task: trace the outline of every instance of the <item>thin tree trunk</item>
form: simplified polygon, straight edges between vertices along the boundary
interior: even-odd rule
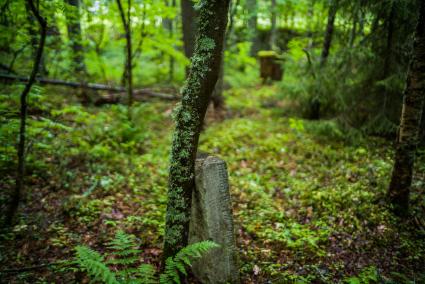
[[[338,0],[332,0],[332,2],[329,8],[328,15],[327,24],[325,33],[323,46],[321,56],[320,64],[323,66],[326,64],[327,58],[328,58],[332,40],[334,29],[334,24],[338,7]]]
[[[274,49],[276,44],[276,23],[277,17],[276,4],[276,0],[271,0],[271,19],[270,38],[270,49]]]
[[[30,10],[36,19],[40,27],[40,38],[30,78],[20,96],[20,126],[18,147],[17,151],[18,159],[18,164],[15,190],[13,193],[10,206],[6,216],[6,224],[10,226],[13,222],[13,218],[18,208],[23,190],[24,190],[25,162],[26,127],[27,109],[27,97],[35,80],[37,73],[39,69],[45,43],[47,27],[47,22],[39,13],[32,0],[26,0]]]
[[[250,51],[250,55],[252,56],[256,56],[256,55],[259,50],[258,34],[257,27],[257,0],[246,0],[246,6],[248,13],[248,31],[249,41],[252,43]]]
[[[183,36],[184,50],[185,56],[189,59],[192,57],[195,49],[195,44],[197,28],[198,18],[196,10],[194,8],[194,4],[192,0],[180,0],[181,9],[182,27]],[[186,69],[186,78],[189,74],[189,66]]]
[[[353,18],[351,31],[349,41],[349,47],[353,47],[356,38],[357,32],[358,14],[358,9],[357,4],[354,8],[353,14]]]
[[[225,42],[223,45],[223,50],[220,65],[218,78],[211,98],[212,104],[213,102],[214,111],[219,111],[223,110],[225,102],[223,94],[224,88],[224,58]]]
[[[422,111],[421,124],[420,129],[419,140],[420,145],[425,146],[425,102]]]
[[[67,4],[72,7],[71,12],[66,14],[67,18],[67,27],[69,40],[71,41],[71,46],[73,53],[72,55],[73,59],[73,69],[76,75],[79,80],[85,80],[86,73],[86,67],[84,61],[84,57],[82,41],[82,37],[80,19],[80,13],[79,9],[80,5],[80,0],[66,0]]]
[[[167,18],[166,17],[163,21],[164,26],[166,30],[167,30],[169,34],[169,38],[172,39],[174,35],[174,27],[173,23],[175,19]],[[168,81],[171,82],[173,81],[174,75],[174,68],[175,62],[174,57],[170,55],[169,58],[169,74]],[[176,2],[175,0],[171,0],[171,2],[170,4],[168,0],[165,1],[166,6],[176,7]]]
[[[126,74],[127,91],[128,101],[128,116],[131,120],[131,109],[133,102],[133,96],[132,73],[133,66],[132,61],[132,48],[131,25],[131,17],[130,13],[131,9],[131,0],[127,0],[127,16],[126,16],[122,5],[121,0],[116,0],[121,18],[122,23],[124,27],[125,32],[126,44],[126,65],[125,67],[127,71]]]
[[[239,0],[237,0],[233,5],[231,1],[229,9],[231,11],[229,17],[229,23],[228,28],[225,34],[223,46],[223,53],[221,59],[219,74],[218,79],[213,92],[211,100],[213,104],[214,111],[220,111],[224,109],[225,103],[225,99],[223,94],[224,90],[224,76],[225,70],[224,54],[226,48],[229,44],[229,41],[232,35],[234,19],[237,9],[238,4],[239,6]]]
[[[386,45],[384,57],[384,65],[383,70],[382,79],[384,79],[388,77],[390,73],[390,69],[392,58],[392,50],[394,34],[394,21],[396,10],[396,8],[393,2],[391,2],[390,14],[388,15],[387,22],[387,32]]]
[[[35,58],[37,53],[39,42],[37,30],[32,24],[28,25],[28,33],[30,37],[30,39],[32,50],[32,57]],[[25,5],[27,18],[28,22],[33,23],[37,21],[37,20],[34,16],[28,3],[28,1],[25,1]],[[45,56],[42,56],[41,60],[40,61],[40,66],[38,72],[39,74],[43,75],[43,76],[48,74],[48,73],[45,62]],[[46,31],[46,38],[47,36],[47,29]]]
[[[308,21],[307,22],[307,35],[309,39],[308,47],[310,50],[313,46],[314,40],[313,36],[314,22],[313,23],[314,17],[314,8],[315,0],[310,0],[308,9],[307,14]]]
[[[388,193],[388,196],[396,214],[402,216],[407,215],[409,207],[409,196],[412,179],[415,154],[418,142],[418,137],[425,97],[425,1],[420,1],[420,9],[418,23],[416,29],[412,59],[410,63],[406,85],[403,97],[403,104],[395,155],[395,161]]]
[[[200,132],[208,105],[217,80],[220,67],[224,37],[228,14],[229,0],[203,0],[199,12],[199,27],[195,53],[192,58],[191,67],[188,78],[182,93],[182,101],[175,118],[176,123],[171,154],[171,161],[169,177],[168,203],[167,208],[163,256],[164,261],[169,257],[175,255],[179,250],[187,245],[191,210],[192,192],[195,185],[195,177],[194,168]]]

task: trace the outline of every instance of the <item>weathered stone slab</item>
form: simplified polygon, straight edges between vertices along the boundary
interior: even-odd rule
[[[233,223],[232,210],[226,162],[216,157],[204,155],[199,157],[196,162],[196,188],[193,194],[191,223],[190,226],[190,243],[193,243],[205,240],[211,240],[220,245],[220,247],[212,250],[199,260],[193,263],[192,271],[197,278],[203,283],[208,284],[235,283],[240,283],[238,261]]]

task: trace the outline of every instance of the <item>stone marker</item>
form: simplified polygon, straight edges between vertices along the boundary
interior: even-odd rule
[[[199,156],[196,161],[195,171],[196,175],[196,188],[193,194],[192,209],[192,214],[190,228],[189,242],[193,243],[205,240],[211,240],[221,246],[212,250],[203,257],[193,263],[192,270],[194,274],[202,284],[240,283],[238,261],[235,239],[227,169],[225,162],[219,158],[203,154]]]

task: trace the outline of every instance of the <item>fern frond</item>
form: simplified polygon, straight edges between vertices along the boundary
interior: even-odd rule
[[[220,246],[212,241],[206,240],[208,241],[205,241],[194,243],[185,247],[178,252],[174,258],[174,261],[179,263],[186,264],[190,263],[190,260],[195,258],[199,258],[206,252],[214,248],[216,248]]]
[[[174,283],[178,284],[182,283],[180,281],[179,273],[175,262],[172,257],[170,257],[166,259],[165,268],[164,272],[161,276],[160,281],[161,284],[167,284]]]
[[[136,239],[134,235],[127,234],[121,230],[116,233],[116,234],[114,239],[108,243],[108,248],[112,250],[110,254],[115,258],[108,260],[108,264],[129,266],[135,264],[138,259],[137,255],[138,255],[142,252],[137,248],[138,246],[135,239]]]
[[[135,240],[135,236],[130,234],[126,234],[123,230],[118,230],[116,234],[114,239],[108,243],[108,247],[113,250],[120,253],[130,254],[134,254],[139,253],[140,250],[136,249],[137,245],[136,241]]]
[[[76,263],[80,266],[81,270],[86,271],[89,276],[94,280],[101,281],[108,284],[116,284],[120,283],[116,279],[115,275],[103,262],[104,258],[97,252],[85,246],[76,246]]]
[[[155,269],[152,265],[148,264],[143,264],[138,267],[138,273],[140,276],[140,283],[145,284],[153,284],[157,283],[157,280],[155,276]]]
[[[195,243],[183,248],[172,258],[170,257],[166,260],[164,273],[160,277],[160,283],[163,284],[174,284],[172,283],[180,284],[180,274],[187,275],[186,267],[191,265],[191,261],[196,258],[200,258],[204,253],[214,248],[220,247],[219,245],[211,241],[203,241],[201,242]]]

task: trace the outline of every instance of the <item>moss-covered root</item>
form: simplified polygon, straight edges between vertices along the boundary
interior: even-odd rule
[[[405,215],[408,211],[410,186],[411,186],[413,168],[416,149],[418,143],[418,139],[420,123],[425,97],[425,2],[421,1],[421,5],[418,22],[416,30],[412,59],[409,68],[406,88],[404,92],[404,99],[396,150],[395,161],[389,191],[389,198],[395,210],[398,215]]]
[[[218,77],[223,45],[223,39],[227,22],[229,0],[201,0],[198,5],[199,13],[199,29],[194,56],[192,58],[190,73],[182,92],[182,103],[177,109],[175,118],[176,124],[171,153],[171,162],[169,176],[169,184],[164,243],[164,259],[174,255],[188,243],[188,232],[191,208],[191,198],[194,185],[194,166],[201,127],[211,95]]]

